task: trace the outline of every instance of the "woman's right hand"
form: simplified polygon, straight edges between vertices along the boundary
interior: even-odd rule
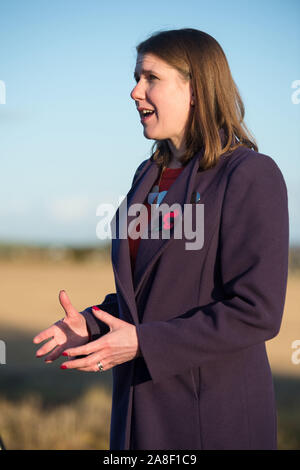
[[[59,294],[59,301],[64,310],[66,315],[63,319],[58,321],[48,328],[42,331],[33,338],[33,343],[38,344],[45,340],[49,340],[36,352],[36,357],[40,357],[50,352],[45,359],[46,362],[51,362],[59,357],[63,352],[66,349],[83,345],[89,341],[89,335],[85,318],[73,306],[68,296],[63,289]]]

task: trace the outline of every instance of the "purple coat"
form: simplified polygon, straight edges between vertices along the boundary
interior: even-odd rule
[[[109,294],[99,307],[136,326],[142,356],[114,367],[110,443],[110,450],[127,449],[277,449],[276,410],[272,377],[264,342],[279,334],[287,286],[289,233],[287,190],[282,173],[272,158],[241,146],[232,153],[223,155],[215,167],[204,171],[198,171],[199,161],[203,154],[203,149],[193,157],[172,185],[162,202],[186,204],[193,200],[193,191],[200,192],[200,201],[193,203],[193,212],[197,203],[204,204],[204,244],[200,250],[186,250],[186,238],[142,239],[139,246],[133,279],[131,273],[128,239],[112,239],[112,258],[117,294]],[[158,166],[150,157],[139,168],[127,197],[127,204],[143,203],[158,175]],[[109,328],[92,315],[88,308],[84,313],[94,339],[106,333]],[[224,134],[221,128],[220,137],[224,143]],[[115,216],[118,223],[120,207]]]

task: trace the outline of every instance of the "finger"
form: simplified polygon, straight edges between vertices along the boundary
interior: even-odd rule
[[[63,369],[71,369],[77,368],[75,369],[82,368],[88,368],[92,367],[100,361],[102,362],[103,360],[103,353],[102,355],[102,359],[98,353],[96,354],[92,354],[88,356],[82,357],[84,358],[79,358],[67,361],[67,362],[62,363],[60,367]]]
[[[60,357],[64,349],[64,347],[63,345],[59,346],[59,344],[50,354],[46,356],[44,360],[46,363],[51,362],[55,360]]]
[[[67,294],[64,290],[61,290],[59,293],[59,299],[60,303],[64,310],[68,318],[69,317],[73,317],[79,315],[79,314],[77,311],[73,306]]]
[[[106,371],[110,369],[111,367],[111,365],[107,363],[102,359],[96,363],[94,361],[90,366],[86,367],[78,367],[77,370],[87,372],[98,372],[98,373]],[[102,370],[100,371],[98,364],[100,362],[101,362],[102,366]]]
[[[36,357],[40,357],[48,353],[54,348],[57,346],[57,342],[55,339],[51,339],[40,348],[36,353]]]
[[[88,355],[95,352],[99,352],[104,349],[104,348],[107,344],[106,343],[106,339],[105,341],[101,338],[94,341],[92,341],[84,345],[78,347],[67,349],[64,351],[64,355],[70,357],[82,355]]]
[[[79,368],[76,370],[87,372],[96,372],[100,373],[110,369],[109,367],[103,367],[102,371],[100,371],[98,366],[97,364],[86,368]],[[103,365],[102,361],[101,362]]]
[[[94,361],[91,361],[89,357],[85,357],[85,358],[73,360],[68,361],[61,364],[60,368],[63,369],[70,369],[85,368],[89,368]]]
[[[97,306],[93,306],[92,309],[93,314],[99,319],[105,323],[111,328],[119,323],[123,320],[121,320],[106,312],[102,310],[100,310]]]
[[[55,331],[55,329],[53,325],[52,326],[44,330],[37,335],[33,338],[33,343],[38,344],[43,341],[52,337],[54,337]]]

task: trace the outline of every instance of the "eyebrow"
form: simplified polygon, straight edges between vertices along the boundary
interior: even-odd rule
[[[149,70],[143,69],[141,71],[141,75],[149,75],[153,74],[154,75],[158,75],[157,72],[154,71],[150,69]],[[139,76],[139,75],[135,70],[134,75],[135,80],[137,80]]]

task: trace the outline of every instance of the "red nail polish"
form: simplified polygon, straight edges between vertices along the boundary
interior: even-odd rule
[[[67,369],[67,366],[65,365],[61,365],[60,368],[63,369]]]
[[[68,356],[68,353],[67,352],[63,352],[62,355],[63,356]]]
[[[100,310],[100,308],[96,306],[93,306],[92,309],[96,310]]]

